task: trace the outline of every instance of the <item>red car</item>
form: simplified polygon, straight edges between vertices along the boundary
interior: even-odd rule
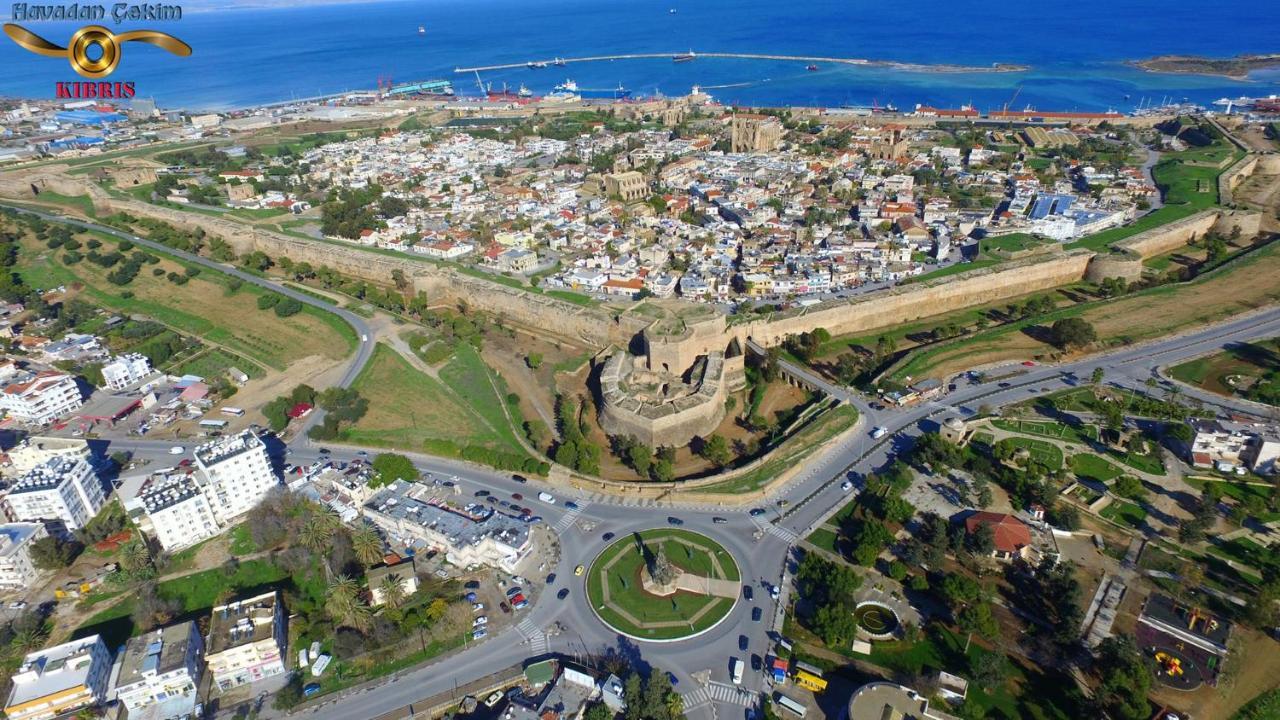
[[[523,496],[519,493],[514,493],[511,495],[512,499],[513,499],[518,501],[523,500]]]
[[[1035,362],[1031,361],[1025,361],[1021,364],[1024,366],[1031,367],[1035,366]]]

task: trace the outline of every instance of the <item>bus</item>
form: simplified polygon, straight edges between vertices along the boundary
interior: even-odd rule
[[[774,695],[775,702],[781,707],[789,711],[802,718],[806,715],[806,709],[804,705],[779,692]]]
[[[799,686],[816,693],[824,691],[828,683],[824,678],[812,674],[804,670],[797,670],[794,676],[795,683]]]
[[[793,663],[793,667],[798,671],[804,671],[818,678],[822,678],[824,673],[820,668],[802,661],[797,661]]]
[[[220,409],[221,414],[237,417],[241,417],[245,415],[245,410],[237,407],[224,407]]]
[[[200,428],[221,430],[227,426],[228,422],[224,420],[201,420],[199,423]]]

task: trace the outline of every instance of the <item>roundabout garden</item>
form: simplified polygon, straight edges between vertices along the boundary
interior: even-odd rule
[[[673,641],[693,637],[709,630],[729,615],[741,593],[741,576],[736,562],[725,548],[704,535],[682,529],[660,528],[625,535],[606,547],[591,564],[586,574],[586,595],[596,616],[611,629],[632,639],[652,641]]]

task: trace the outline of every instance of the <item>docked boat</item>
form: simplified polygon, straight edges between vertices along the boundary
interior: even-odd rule
[[[694,60],[696,57],[695,53],[691,50],[687,53],[674,55],[672,58],[674,62],[688,62]]]
[[[566,66],[566,61],[561,58],[557,57],[553,63],[556,66]]]
[[[583,98],[628,99],[633,92],[619,84],[615,89],[586,89],[579,87],[575,81],[568,79],[566,81],[555,86],[552,93],[567,95],[573,95]]]
[[[532,91],[522,84],[521,84],[517,92],[517,97],[522,98],[531,98],[533,95]]]
[[[418,34],[420,35],[424,35],[425,33],[425,27],[421,25],[419,26],[418,27]]]
[[[806,70],[809,71],[816,71],[819,69],[818,65],[814,64],[810,64],[806,66]]]

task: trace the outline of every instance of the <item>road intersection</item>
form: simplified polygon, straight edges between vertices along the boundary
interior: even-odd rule
[[[746,673],[740,692],[730,681],[730,661],[736,656],[753,667],[766,656],[771,632],[780,632],[795,544],[849,501],[851,493],[840,488],[845,479],[857,481],[885,466],[921,433],[933,430],[947,417],[975,415],[981,405],[996,409],[1040,394],[1082,384],[1100,367],[1107,383],[1152,392],[1146,381],[1157,376],[1158,368],[1239,342],[1280,335],[1280,308],[1267,308],[1176,336],[1059,365],[1022,367],[1002,382],[958,381],[956,389],[935,400],[904,408],[874,409],[863,397],[793,365],[784,368],[856,407],[862,415],[858,429],[829,451],[808,459],[795,478],[772,494],[767,514],[751,518],[746,507],[724,507],[670,500],[649,501],[642,509],[611,496],[549,487],[561,500],[576,500],[579,509],[538,503],[535,510],[559,536],[562,552],[554,572],[561,580],[532,605],[515,625],[465,649],[364,688],[350,690],[292,713],[322,720],[373,718],[452,690],[525,658],[549,653],[568,656],[617,652],[671,672],[691,717],[728,718],[742,712],[766,686],[762,672]],[[686,528],[708,536],[725,547],[739,563],[744,585],[753,586],[752,600],[738,602],[727,619],[697,638],[657,645],[616,636],[597,619],[588,604],[581,578],[574,578],[573,568],[590,562],[604,548],[603,533],[620,535],[666,525],[668,517],[677,517]],[[349,312],[261,277],[104,226],[20,208],[44,218],[105,232],[228,274],[339,315],[356,330],[360,345],[340,384],[349,386],[372,354],[373,344],[366,322]],[[466,495],[480,489],[504,495],[528,489],[507,474],[456,461],[405,452],[422,470],[457,479]],[[124,450],[143,458],[167,462],[170,442],[131,439],[111,441],[109,451]],[[279,450],[294,464],[307,464],[326,455],[302,433]],[[1186,392],[1230,412],[1259,412],[1247,403]],[[334,447],[329,459],[352,460],[360,447]],[[884,427],[888,431],[876,441],[867,434],[870,427]],[[767,590],[776,584],[783,593],[776,602]],[[764,621],[750,619],[754,607],[761,608]],[[568,587],[570,595],[560,600],[554,590]]]

